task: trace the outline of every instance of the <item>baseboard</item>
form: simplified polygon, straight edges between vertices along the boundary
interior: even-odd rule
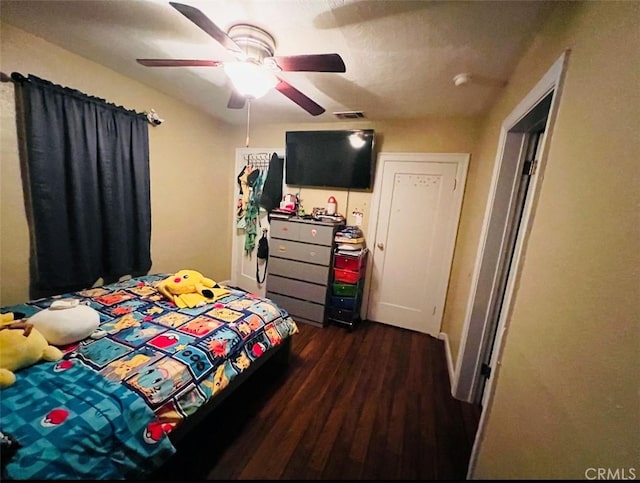
[[[450,390],[453,396],[454,379],[454,375],[455,371],[449,341],[448,336],[445,332],[440,332],[437,338],[444,341],[447,364],[450,382]]]

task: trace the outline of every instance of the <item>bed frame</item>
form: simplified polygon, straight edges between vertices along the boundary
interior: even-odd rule
[[[241,385],[257,371],[268,363],[272,366],[279,366],[284,367],[288,365],[291,352],[291,340],[295,335],[283,340],[281,344],[264,353],[261,357],[257,359],[244,371],[236,376],[223,391],[213,398],[200,408],[194,414],[183,420],[179,426],[169,434],[170,441],[178,448],[180,443],[190,432],[195,430],[202,422],[206,418],[236,390]]]

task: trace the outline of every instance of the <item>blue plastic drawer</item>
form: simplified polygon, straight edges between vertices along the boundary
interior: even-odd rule
[[[339,308],[350,309],[354,309],[356,304],[356,297],[349,297],[331,296],[331,306]]]

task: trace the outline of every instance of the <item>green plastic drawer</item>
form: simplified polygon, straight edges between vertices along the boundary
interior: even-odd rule
[[[333,283],[333,294],[343,296],[352,297],[356,295],[359,285],[355,284]]]

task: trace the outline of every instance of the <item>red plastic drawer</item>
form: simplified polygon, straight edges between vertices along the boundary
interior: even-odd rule
[[[334,268],[334,277],[335,281],[345,283],[353,284],[358,282],[361,273],[344,269]]]
[[[353,257],[338,255],[336,255],[334,264],[335,268],[344,269],[355,271],[359,271],[360,267],[361,257]]]

